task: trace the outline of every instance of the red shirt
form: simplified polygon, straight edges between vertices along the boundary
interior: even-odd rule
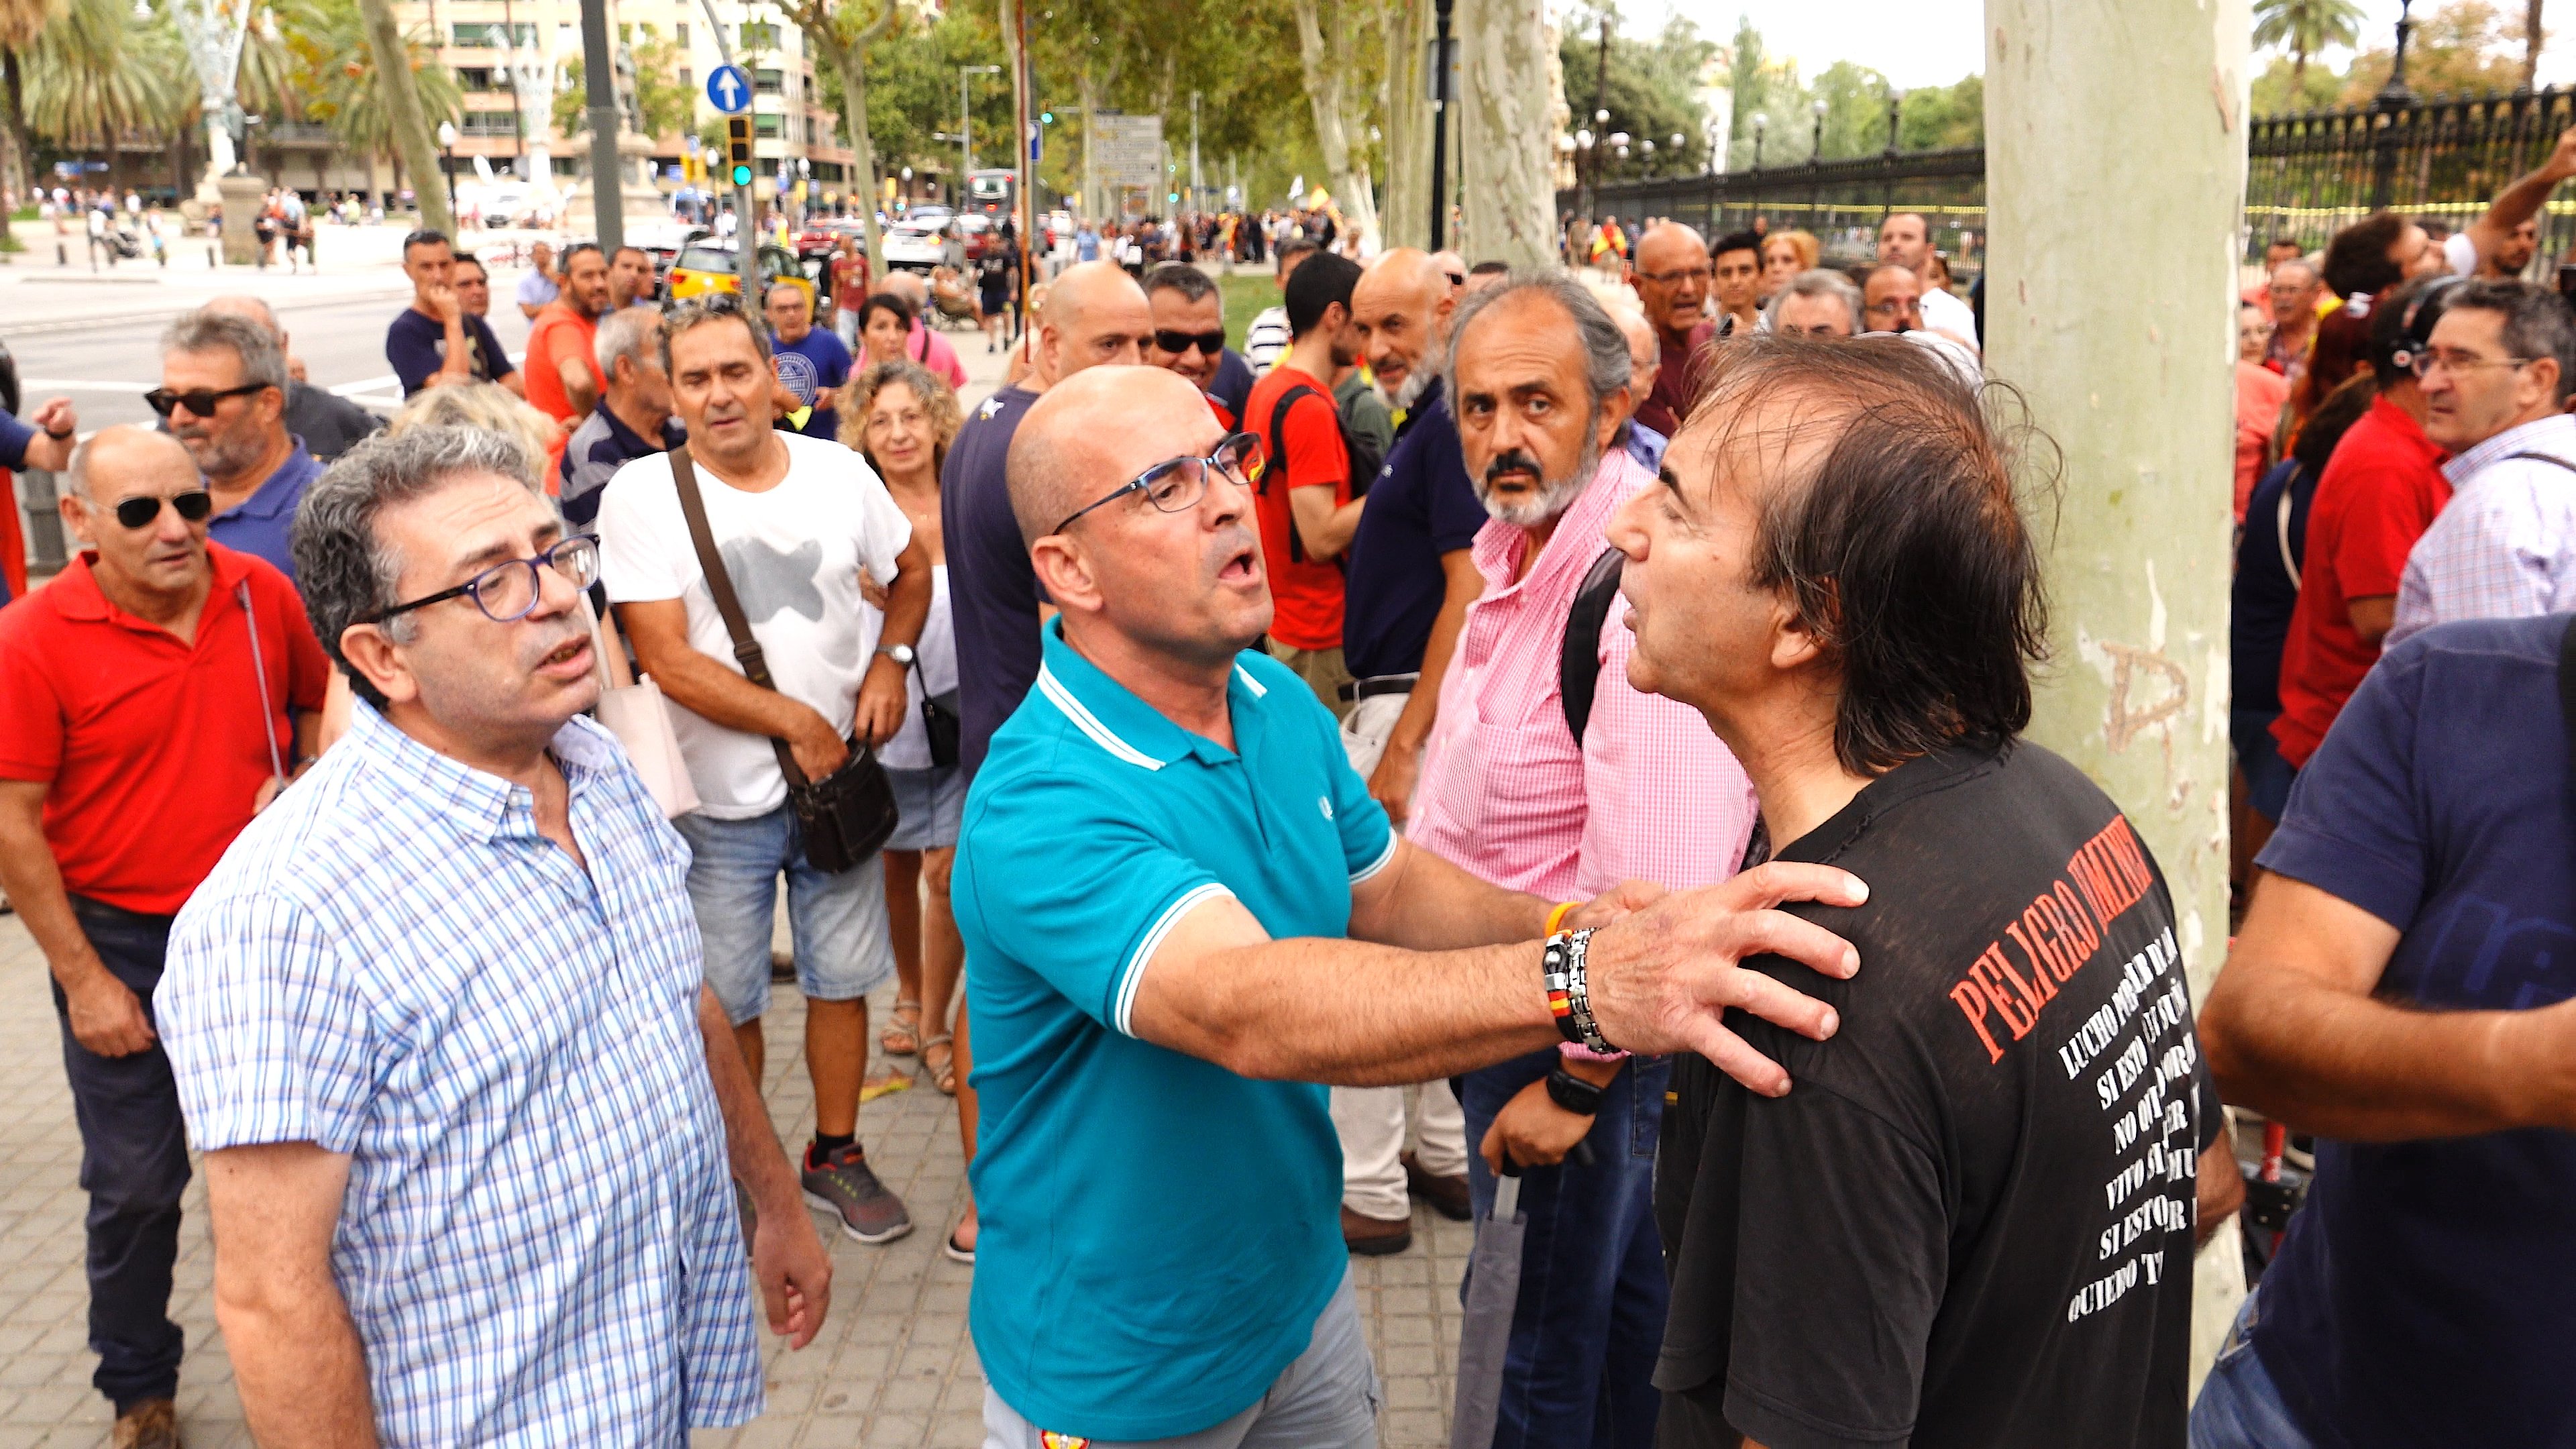
[[[176,913],[251,817],[251,801],[272,770],[264,722],[290,769],[294,747],[285,708],[320,709],[330,668],[292,584],[266,561],[209,543],[213,583],[191,644],[109,603],[91,572],[94,554],[83,554],[50,585],[0,611],[0,778],[49,783],[42,823],[68,892],[154,916]],[[264,712],[250,638],[238,591],[248,587],[267,699]]]
[[[597,318],[584,317],[560,299],[541,310],[528,335],[523,366],[527,403],[559,421],[571,421],[576,415],[560,376],[559,362],[576,356],[591,376],[595,391],[605,387],[594,354]]]
[[[1701,351],[1716,338],[1715,324],[1703,323],[1691,329],[1685,345],[1678,348],[1662,343],[1656,380],[1646,400],[1635,410],[1636,421],[1668,438],[1675,436],[1698,392]]]
[[[2452,490],[2437,466],[2447,456],[2407,413],[2382,397],[2340,440],[2319,480],[2308,522],[2301,587],[2284,644],[2280,692],[2283,713],[2270,726],[2283,754],[2295,767],[2304,765],[2381,651],[2377,643],[2364,642],[2349,622],[2350,600],[2396,594],[2408,554],[2449,498]]]
[[[1271,637],[1295,649],[1326,650],[1341,648],[1344,601],[1343,575],[1333,562],[1309,560],[1294,542],[1290,492],[1297,487],[1330,487],[1336,508],[1350,502],[1349,458],[1339,431],[1338,413],[1330,385],[1282,361],[1260,379],[1247,398],[1243,427],[1269,448],[1271,416],[1277,400],[1289,387],[1301,384],[1314,392],[1291,406],[1280,432],[1286,458],[1266,458],[1259,482],[1258,515],[1265,564],[1275,608]]]

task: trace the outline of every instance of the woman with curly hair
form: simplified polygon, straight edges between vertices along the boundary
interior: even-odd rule
[[[839,407],[842,442],[866,458],[910,520],[933,565],[932,603],[915,653],[905,725],[879,752],[899,803],[899,824],[884,851],[888,917],[894,940],[899,988],[895,1017],[880,1038],[889,1055],[919,1051],[922,1070],[941,1091],[957,1096],[964,1152],[972,1160],[976,1103],[964,1077],[969,1068],[968,1026],[959,988],[965,954],[950,905],[949,884],[967,782],[954,757],[938,762],[923,708],[926,699],[956,716],[958,672],[941,526],[940,469],[963,420],[955,391],[920,364],[906,359],[878,362],[851,378]],[[947,1256],[972,1263],[976,1231],[972,1204],[945,1244]]]

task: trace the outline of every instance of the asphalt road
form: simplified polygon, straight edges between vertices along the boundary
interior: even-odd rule
[[[83,431],[118,423],[149,423],[154,419],[141,394],[160,384],[160,356],[157,340],[171,313],[107,320],[82,328],[45,328],[32,335],[14,334],[7,339],[29,402],[59,394],[73,399]],[[388,412],[401,398],[382,349],[387,326],[408,302],[409,291],[396,277],[382,297],[341,298],[305,304],[271,294],[292,353],[304,363],[307,381]],[[514,354],[524,342],[528,323],[506,301],[496,300],[489,323]]]

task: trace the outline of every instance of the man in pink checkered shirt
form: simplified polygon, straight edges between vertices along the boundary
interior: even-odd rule
[[[1468,615],[1444,682],[1415,800],[1410,839],[1491,883],[1562,900],[1588,897],[1623,879],[1640,878],[1678,889],[1720,882],[1738,869],[1757,811],[1746,773],[1694,708],[1637,692],[1626,681],[1631,638],[1615,603],[1590,618],[1591,707],[1582,710],[1581,659],[1567,676],[1564,642],[1588,575],[1608,549],[1603,532],[1618,505],[1656,479],[1611,442],[1635,406],[1623,332],[1580,283],[1554,272],[1516,277],[1467,301],[1457,315],[1449,380],[1467,472],[1491,517],[1471,551],[1487,587]],[[1470,1181],[1479,1216],[1490,1212],[1495,1168],[1505,1157],[1530,1172],[1520,1200],[1528,1217],[1520,1300],[1506,1362],[1496,1449],[1644,1449],[1652,1443],[1658,1396],[1649,1381],[1660,1347],[1668,1291],[1651,1209],[1653,1155],[1670,1061],[1598,1055],[1569,1044],[1468,1074],[1463,1095],[1469,1141],[1482,1144]]]

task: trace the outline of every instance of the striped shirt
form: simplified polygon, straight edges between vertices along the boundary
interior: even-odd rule
[[[2455,489],[2452,499],[2413,547],[2401,578],[2394,620],[2383,649],[2432,624],[2468,619],[2522,617],[2576,610],[2576,415],[2554,414],[2500,432],[2453,458],[2442,470]]]
[[[685,881],[688,855],[610,735],[584,718],[570,720],[553,742],[589,871],[538,832],[529,791],[429,750],[360,702],[348,736],[244,832],[178,917],[155,1007],[194,1147],[309,1142],[351,1159],[330,1265],[363,1347],[378,1431],[386,1445],[685,1445],[688,1427],[737,1424],[759,1412],[763,1389],[747,1264],[696,1008],[703,964]]]
[[[1518,526],[1489,520],[1470,549],[1486,589],[1471,605],[1441,690],[1438,717],[1427,745],[1408,838],[1491,883],[1557,900],[1588,898],[1632,877],[1679,889],[1713,884],[1735,873],[1757,811],[1749,778],[1698,712],[1676,701],[1640,694],[1626,680],[1633,640],[1622,604],[1613,603],[1599,637],[1596,696],[1580,746],[1571,735],[1560,698],[1560,655],[1569,613],[1582,579],[1603,549],[1606,526],[1619,504],[1655,481],[1626,451],[1613,451],[1559,522],[1527,577],[1514,581],[1528,538]]]

